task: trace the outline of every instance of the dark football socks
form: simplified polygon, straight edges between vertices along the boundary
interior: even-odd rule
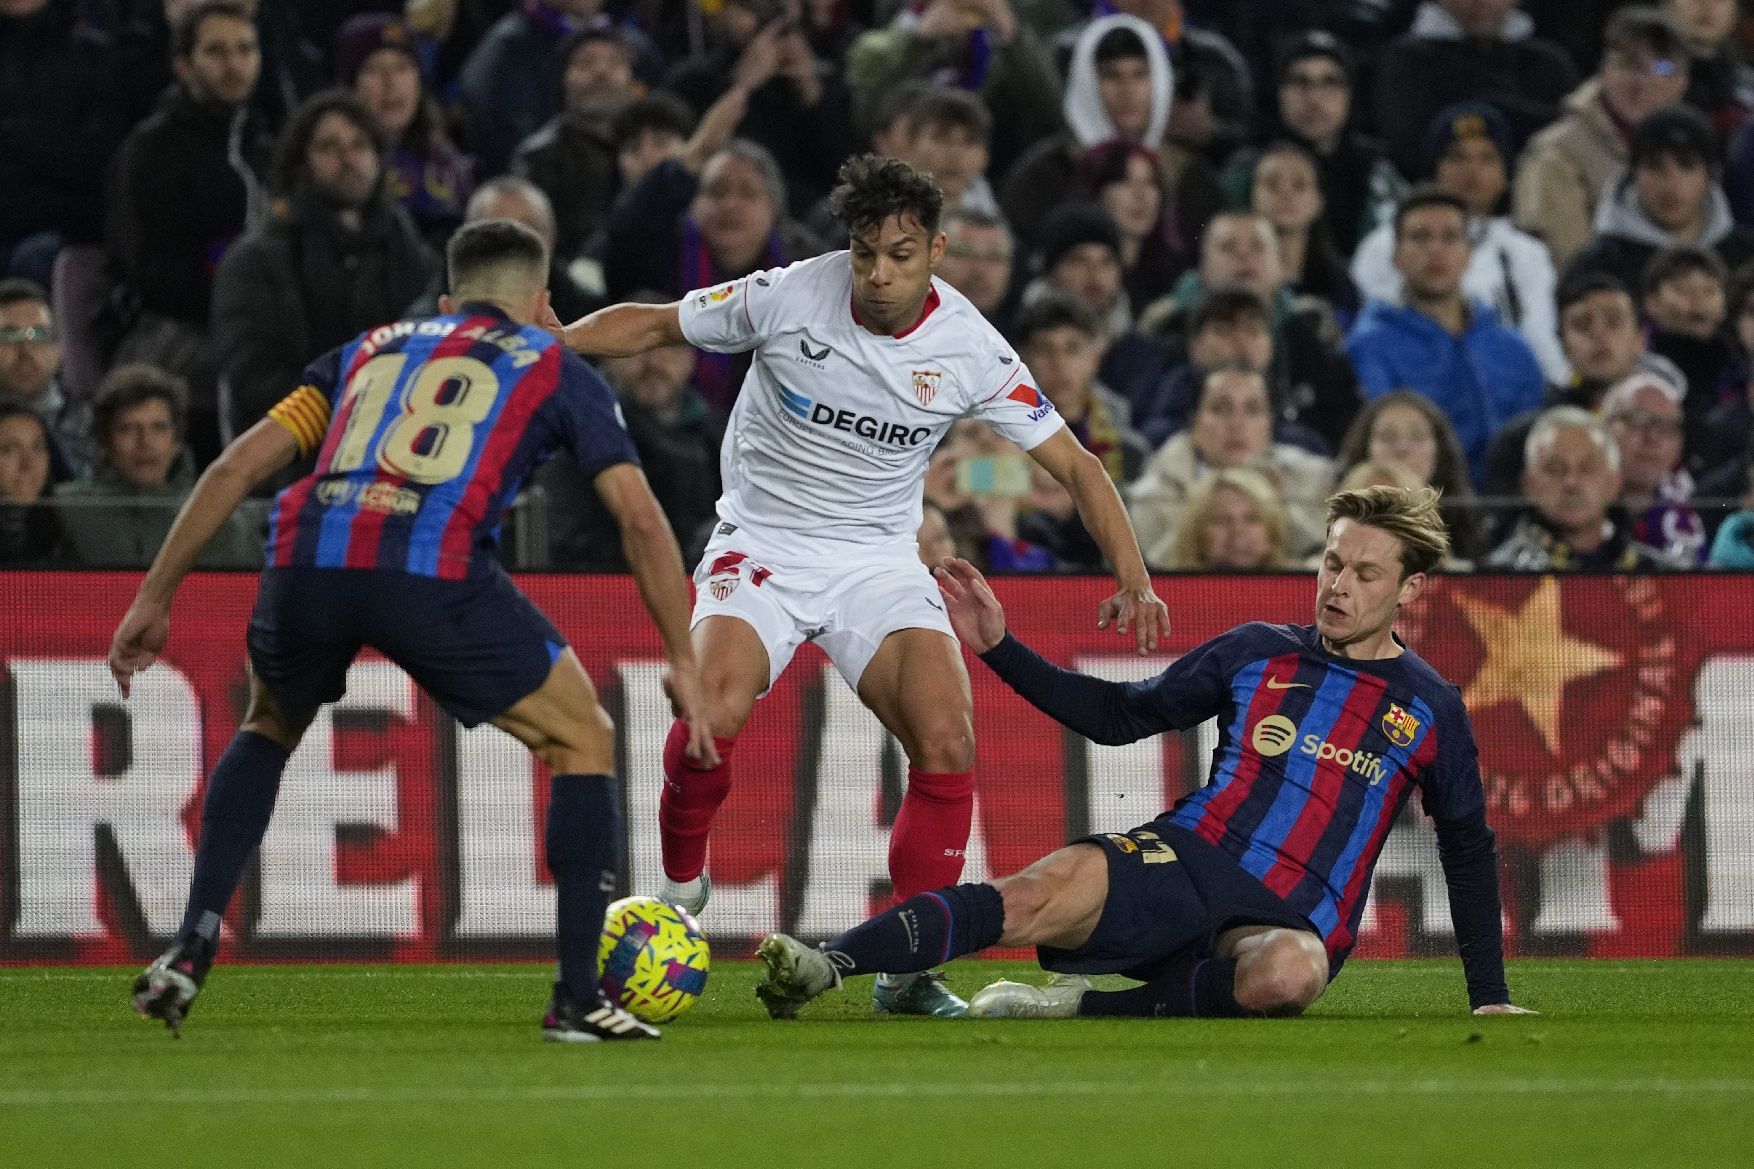
[[[179,936],[199,934],[216,945],[219,922],[242,877],[245,866],[263,838],[270,819],[289,752],[277,742],[251,731],[239,731],[214,767],[205,792],[192,881]]]
[[[608,902],[616,886],[622,826],[615,780],[612,776],[570,774],[553,776],[545,838],[548,866],[557,888],[557,945],[561,980],[579,1004],[592,1003],[598,993],[598,946]]]
[[[1140,986],[1118,991],[1088,991],[1080,1001],[1079,1014],[1085,1016],[1172,1017],[1244,1017],[1252,1014],[1237,1003],[1234,994],[1237,960],[1231,959],[1189,959],[1178,963],[1157,978]]]
[[[928,970],[954,958],[981,950],[997,943],[1003,931],[1003,901],[998,891],[988,884],[963,884],[918,894],[822,945],[844,977],[884,972],[898,974]]]

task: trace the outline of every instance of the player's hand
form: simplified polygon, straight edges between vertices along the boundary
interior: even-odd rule
[[[685,723],[690,735],[684,754],[704,769],[717,767],[721,761],[714,743],[702,682],[697,668],[690,664],[683,666],[672,665],[664,676],[663,685],[670,699],[674,715]]]
[[[1003,640],[1006,630],[1004,613],[1001,605],[980,572],[968,561],[958,558],[945,558],[933,571],[946,604],[946,611],[957,637],[977,653],[985,653]]]
[[[1097,625],[1098,629],[1106,629],[1113,625],[1116,633],[1124,635],[1130,631],[1134,634],[1138,654],[1144,656],[1156,650],[1162,637],[1166,637],[1171,629],[1167,607],[1154,593],[1150,585],[1146,584],[1132,588],[1124,587],[1100,605]]]
[[[138,597],[115,631],[108,657],[108,665],[125,699],[130,695],[132,675],[152,664],[167,642],[169,633],[169,607]]]
[[[1539,1015],[1538,1011],[1517,1006],[1508,1002],[1495,1004],[1485,1004],[1473,1009],[1471,1013],[1476,1016],[1499,1015],[1511,1015],[1528,1016]]]

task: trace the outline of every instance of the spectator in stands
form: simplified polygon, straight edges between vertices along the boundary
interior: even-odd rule
[[[583,259],[570,260],[557,249],[557,225],[553,207],[542,189],[526,179],[513,175],[506,175],[488,181],[475,191],[466,208],[465,222],[499,218],[515,220],[533,229],[548,245],[550,257],[548,288],[553,309],[564,322],[575,320],[605,304],[600,266]],[[430,311],[437,312],[436,297]]]
[[[1350,258],[1363,236],[1392,216],[1395,205],[1406,193],[1407,185],[1378,143],[1361,135],[1353,126],[1357,65],[1351,50],[1328,32],[1316,30],[1302,34],[1282,52],[1277,67],[1277,103],[1269,140],[1283,139],[1305,146],[1315,160],[1326,222],[1339,255]],[[1252,150],[1237,151],[1221,180],[1230,206],[1248,204],[1259,153]]]
[[[1296,297],[1317,299],[1329,305],[1337,320],[1349,325],[1361,304],[1359,292],[1348,273],[1346,263],[1335,248],[1327,224],[1317,168],[1313,156],[1299,144],[1283,140],[1269,146],[1259,154],[1249,184],[1248,208],[1264,216],[1274,226],[1287,289]]]
[[[706,16],[707,46],[702,53],[678,63],[666,76],[665,88],[683,98],[697,117],[703,117],[756,58],[765,66],[766,76],[749,90],[743,114],[731,127],[731,134],[763,146],[778,162],[787,179],[789,206],[806,210],[831,190],[839,166],[849,154],[853,136],[850,95],[840,73],[816,57],[798,20],[796,0],[722,0]]]
[[[1109,212],[1098,203],[1070,203],[1057,209],[1044,224],[1033,265],[1039,275],[1024,291],[1025,302],[1056,289],[1074,296],[1098,315],[1108,342],[1127,337],[1132,331],[1133,307],[1124,287],[1120,231]]]
[[[693,288],[706,287],[817,254],[821,246],[787,215],[786,189],[777,164],[766,150],[751,141],[734,140],[697,165],[692,148],[656,167],[619,197],[608,223],[605,275],[610,298],[620,300],[631,290],[650,289],[675,297]],[[715,412],[728,417],[750,356],[700,353],[694,382]]]
[[[903,7],[887,27],[870,29],[855,41],[846,57],[846,76],[852,92],[856,122],[864,128],[873,126],[873,112],[884,92],[911,79],[926,78],[978,93],[994,116],[992,152],[995,170],[1003,172],[1030,144],[1059,130],[1061,82],[1041,43],[1030,29],[1019,24],[1009,0],[924,0],[920,7]]]
[[[383,140],[388,144],[384,160],[385,192],[408,212],[431,245],[440,249],[452,231],[462,222],[467,201],[475,186],[474,161],[451,142],[439,102],[427,91],[423,63],[413,30],[403,21],[387,14],[366,14],[349,19],[338,36],[336,57],[339,83],[352,90],[371,114]]]
[[[1274,365],[1270,380],[1278,425],[1297,424],[1326,454],[1344,433],[1358,407],[1358,384],[1350,364],[1340,347],[1341,335],[1330,307],[1323,301],[1298,299],[1287,285],[1278,247],[1278,235],[1271,222],[1256,212],[1223,212],[1212,220],[1202,240],[1200,267],[1180,279],[1170,301],[1148,309],[1142,327],[1148,335],[1172,337],[1182,330],[1187,312],[1211,290],[1236,285],[1253,291],[1270,306]],[[1308,444],[1308,439],[1285,434],[1286,440]]]
[[[1706,113],[1721,140],[1729,140],[1747,120],[1754,107],[1754,72],[1744,57],[1737,39],[1738,5],[1736,0],[1664,0],[1664,9],[1680,29],[1692,59],[1685,99],[1689,105]]]
[[[683,153],[692,135],[697,134],[697,123],[685,104],[673,95],[660,90],[630,101],[612,120],[611,129],[620,189],[625,190],[637,184],[656,166]],[[727,128],[712,140],[722,145]],[[734,105],[726,111],[725,121],[736,111]],[[729,97],[720,101],[735,101]]]
[[[945,212],[966,208],[991,215],[1000,215],[998,202],[986,175],[989,160],[992,117],[979,96],[964,89],[934,86],[918,94],[909,108],[905,159],[932,177],[943,191]]]
[[[1733,222],[1726,195],[1718,184],[1719,150],[1710,124],[1700,112],[1685,106],[1671,106],[1649,115],[1633,129],[1629,147],[1630,174],[1609,190],[1597,212],[1594,237],[1572,260],[1566,275],[1595,271],[1609,271],[1630,288],[1640,288],[1646,264],[1662,249],[1690,244],[1714,250],[1731,270],[1754,256],[1754,229]]]
[[[1166,192],[1162,168],[1155,152],[1140,144],[1113,139],[1089,150],[1080,165],[1080,193],[1105,208],[1119,231],[1123,269],[1122,282],[1131,304],[1142,308],[1170,292],[1177,278],[1188,268],[1188,255],[1165,227]]]
[[[101,239],[103,219],[102,173],[124,131],[108,42],[80,19],[75,0],[7,0],[0,4],[0,116],[5,133],[0,142],[0,277],[23,276],[46,288],[50,285],[54,256],[65,243],[93,243]]]
[[[1186,315],[1185,360],[1169,371],[1133,409],[1134,425],[1154,450],[1189,424],[1209,371],[1222,368],[1240,368],[1267,375],[1275,402],[1284,399],[1283,388],[1277,384],[1274,368],[1274,344],[1268,302],[1251,289],[1238,285],[1218,286],[1204,295]],[[1320,444],[1300,440],[1305,436],[1289,437],[1281,424],[1275,437],[1305,445]]]
[[[1520,571],[1635,571],[1683,567],[1666,554],[1637,541],[1625,513],[1616,504],[1621,485],[1620,452],[1608,425],[1595,415],[1573,406],[1556,406],[1542,413],[1527,437],[1522,487],[1530,502],[1509,535],[1484,561],[1484,567]]]
[[[1009,319],[1007,308],[1011,290],[1015,251],[1013,235],[1002,218],[965,210],[957,210],[943,215],[940,226],[947,238],[946,250],[936,271],[937,276],[968,298],[986,319],[1004,332]]]
[[[1565,99],[1565,115],[1530,139],[1517,166],[1514,195],[1516,225],[1544,241],[1555,266],[1563,269],[1591,238],[1594,217],[1605,192],[1623,176],[1627,167],[1629,130],[1652,112],[1680,101],[1688,82],[1689,57],[1679,28],[1655,8],[1633,7],[1619,10],[1607,25],[1605,52],[1598,73]]]
[[[1123,486],[1136,477],[1151,449],[1129,424],[1129,405],[1096,378],[1103,340],[1100,322],[1084,302],[1058,290],[1037,298],[1018,313],[1010,336],[1022,359],[1036,378],[1038,386],[1085,449],[1096,455],[1117,485]]]
[[[273,146],[265,125],[249,104],[261,69],[257,32],[247,8],[236,0],[202,0],[183,12],[172,34],[174,85],[165,91],[155,112],[128,135],[119,152],[108,234],[110,253],[139,313],[115,352],[116,361],[149,361],[189,381],[188,441],[198,464],[203,465],[221,450],[217,393],[218,361],[209,333],[215,270],[226,251],[264,207],[263,184]]]
[[[1516,9],[1516,0],[1428,0],[1420,5],[1411,32],[1387,46],[1379,58],[1373,97],[1374,125],[1386,137],[1391,154],[1405,174],[1418,171],[1425,132],[1439,109],[1473,98],[1492,103],[1506,116],[1513,141],[1525,141],[1560,116],[1562,101],[1578,86],[1579,76],[1564,51],[1532,34],[1532,21]]]
[[[1754,336],[1754,265],[1739,270],[1732,278],[1729,298],[1730,324],[1739,355],[1740,380],[1708,414],[1702,441],[1688,452],[1700,483],[1701,495],[1739,497],[1745,489],[1736,485],[1725,491],[1709,490],[1708,483],[1718,486],[1719,472],[1730,473],[1742,462],[1754,433],[1754,404],[1749,391],[1754,388]]]
[[[40,418],[24,406],[13,403],[0,403],[0,567],[11,569],[46,567],[58,553],[63,537],[55,510],[45,503],[51,491],[49,434]]]
[[[1378,464],[1402,469],[1413,478],[1415,485],[1436,487],[1443,493],[1440,506],[1456,557],[1469,560],[1481,553],[1481,522],[1463,451],[1447,416],[1430,399],[1411,391],[1396,390],[1367,401],[1339,446],[1335,462],[1342,479],[1360,466]]]
[[[221,362],[223,415],[229,409],[229,436],[243,432],[296,386],[301,369],[316,355],[345,342],[364,329],[399,318],[410,305],[437,285],[440,265],[405,211],[384,193],[382,142],[370,113],[351,94],[330,91],[301,105],[281,144],[273,172],[274,206],[265,222],[253,228],[228,251],[215,277],[212,331]]]
[[[1321,543],[1324,533],[1326,495],[1333,476],[1331,461],[1301,448],[1272,441],[1272,410],[1264,377],[1250,370],[1219,369],[1208,372],[1189,428],[1171,437],[1151,458],[1143,474],[1126,493],[1129,511],[1147,564],[1163,566],[1174,557],[1176,525],[1194,485],[1215,470],[1249,465],[1274,477],[1290,517],[1290,556],[1300,557]]]
[[[652,489],[679,540],[688,563],[694,563],[705,543],[721,490],[720,453],[724,429],[691,383],[696,355],[688,344],[661,346],[630,357],[603,359],[603,374],[615,390],[629,431]],[[569,455],[559,453],[541,468],[535,480],[547,491],[552,565],[557,568],[605,572],[628,572],[618,525],[602,504],[590,482]],[[668,299],[654,294],[635,294],[636,302],[655,303]]]
[[[1402,203],[1394,223],[1394,264],[1405,280],[1401,301],[1370,300],[1345,346],[1368,398],[1403,388],[1413,389],[1437,403],[1451,420],[1469,460],[1471,481],[1482,482],[1487,444],[1498,427],[1515,413],[1539,405],[1545,387],[1539,364],[1522,335],[1500,323],[1491,306],[1466,298],[1461,283],[1470,259],[1466,203],[1449,191],[1427,186],[1416,190]]]
[[[1682,461],[1684,430],[1681,394],[1669,382],[1646,375],[1635,375],[1607,392],[1600,414],[1618,446],[1622,481],[1618,501],[1630,518],[1633,539],[1661,551],[1679,564],[1696,565],[1704,560],[1707,540],[1701,518],[1690,504],[1695,483]]]
[[[112,369],[100,385],[93,419],[99,458],[87,476],[58,490],[56,496],[71,558],[85,567],[142,569],[150,564],[195,480],[194,465],[182,440],[187,386],[182,380],[146,364],[124,364]],[[199,562],[208,568],[250,568],[262,564],[261,540],[241,514],[231,516]]]
[[[520,144],[512,162],[512,172],[533,182],[544,191],[554,208],[557,227],[556,250],[563,261],[578,256],[605,222],[608,210],[620,188],[614,127],[616,117],[639,93],[633,78],[633,46],[612,28],[588,27],[570,34],[556,52],[562,75],[563,110]],[[675,135],[679,142],[693,130],[691,121]]]
[[[924,565],[936,568],[945,558],[958,557],[968,558],[956,542],[945,510],[933,500],[926,499],[922,501],[922,520],[916,536],[919,558]]]
[[[1558,296],[1561,344],[1573,372],[1568,381],[1550,385],[1540,408],[1523,412],[1504,423],[1489,443],[1483,492],[1490,496],[1509,496],[1519,493],[1526,437],[1541,409],[1558,405],[1573,405],[1596,413],[1608,389],[1639,372],[1665,380],[1682,391],[1687,381],[1672,361],[1648,351],[1631,292],[1614,276],[1599,272],[1564,281]]]
[[[493,177],[505,172],[518,145],[561,110],[561,89],[553,84],[555,55],[570,33],[591,25],[614,25],[635,49],[636,72],[644,81],[656,82],[661,60],[649,39],[634,24],[624,21],[617,24],[603,13],[604,0],[532,0],[512,7],[485,34],[470,53],[457,78],[458,99],[467,144],[475,156],[481,177]]]
[[[1164,568],[1168,570],[1237,573],[1279,570],[1291,566],[1288,554],[1289,520],[1283,500],[1267,476],[1246,466],[1217,470],[1194,485],[1175,524],[1175,538]]]
[[[1144,21],[1118,13],[1092,20],[1077,38],[1063,100],[1065,130],[1040,137],[1013,166],[1002,183],[1001,202],[1007,218],[1022,241],[1034,243],[1047,216],[1076,192],[1078,167],[1085,151],[1117,138],[1156,151],[1164,172],[1166,236],[1189,250],[1219,201],[1213,169],[1200,157],[1165,138],[1174,97],[1173,73],[1161,40]]]
[[[962,555],[986,571],[1027,573],[1055,571],[1059,565],[1052,552],[1021,535],[1020,526],[1028,507],[1026,500],[1033,490],[1027,459],[983,422],[966,418],[953,424],[932,454],[924,481],[924,499],[944,511],[951,535]]]
[[[1111,5],[1092,5],[1094,24],[1106,9],[1135,17],[1153,29],[1164,46],[1176,79],[1175,101],[1166,130],[1171,140],[1217,163],[1251,135],[1254,123],[1254,86],[1246,61],[1226,38],[1207,29],[1194,27],[1187,17],[1182,0],[1116,0]],[[1075,57],[1077,44],[1087,26],[1072,25],[1056,38],[1055,47],[1058,58]]]
[[[1726,518],[1720,526],[1712,543],[1708,561],[1710,567],[1743,571],[1754,570],[1754,499],[1743,498],[1741,508]]]
[[[59,382],[61,352],[47,294],[37,285],[21,278],[0,279],[0,405],[17,405],[28,409],[42,420],[50,439],[51,479],[58,482],[74,477],[89,464],[90,404],[68,399]]]
[[[1558,339],[1554,302],[1556,274],[1546,248],[1539,240],[1515,227],[1504,211],[1513,159],[1507,124],[1492,105],[1469,101],[1441,110],[1428,130],[1424,168],[1419,175],[1458,197],[1468,209],[1470,260],[1462,282],[1463,295],[1493,307],[1501,323],[1521,333],[1550,381],[1560,382],[1570,375]],[[1353,260],[1352,275],[1365,297],[1391,302],[1400,300],[1404,278],[1394,265],[1394,228],[1385,224],[1364,240]]]
[[[1707,447],[1706,418],[1719,401],[1739,391],[1747,375],[1726,322],[1727,274],[1720,259],[1712,251],[1684,246],[1660,252],[1645,269],[1643,305],[1649,324],[1647,341],[1650,351],[1672,361],[1684,374],[1687,451],[1691,466]]]

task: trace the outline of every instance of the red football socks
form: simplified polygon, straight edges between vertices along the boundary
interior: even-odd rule
[[[680,882],[696,879],[704,869],[708,837],[714,819],[730,789],[730,768],[735,738],[714,738],[714,743],[721,760],[717,767],[703,768],[685,756],[689,733],[685,723],[677,719],[667,737],[662,757],[666,783],[660,798],[659,821],[663,867],[670,880]]]

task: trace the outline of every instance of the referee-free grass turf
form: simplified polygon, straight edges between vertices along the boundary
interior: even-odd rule
[[[537,1037],[550,974],[538,966],[218,967],[180,1041],[126,1010],[130,970],[16,968],[0,972],[0,1166],[570,1166],[938,1167],[1349,1166],[1734,1166],[1754,1164],[1754,963],[1696,960],[1669,962],[1512,962],[1511,986],[1540,1018],[1473,1018],[1465,1013],[1460,966],[1453,961],[1355,962],[1302,1020],[929,1021],[872,1018],[867,987],[817,1001],[794,1023],[769,1022],[751,993],[758,966],[720,962],[701,1002],[657,1044],[546,1046]],[[1023,963],[956,962],[951,984],[966,996],[994,977],[1044,978]]]

